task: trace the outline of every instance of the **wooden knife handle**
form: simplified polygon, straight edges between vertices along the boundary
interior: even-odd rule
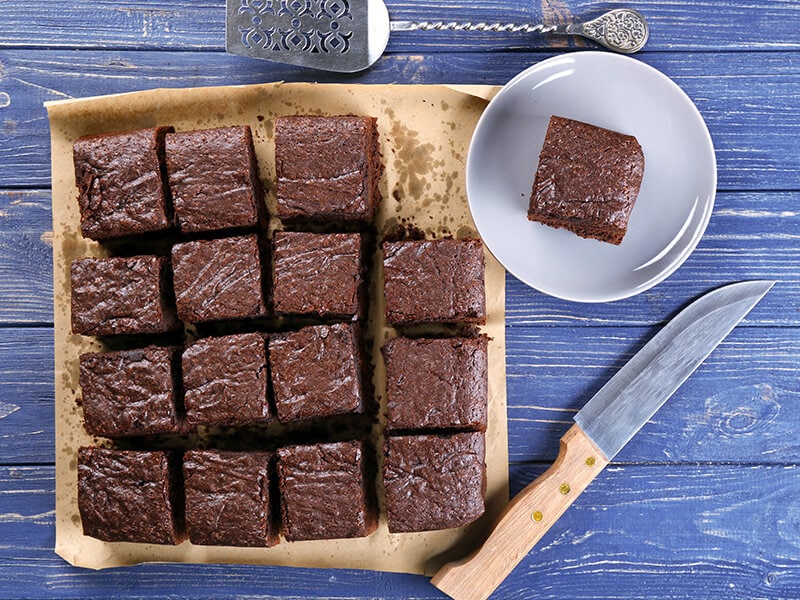
[[[520,492],[504,509],[485,543],[472,554],[461,560],[445,564],[432,578],[432,584],[456,600],[485,600],[543,536],[603,468],[608,464],[608,460],[575,423],[561,438],[559,454],[550,468]]]

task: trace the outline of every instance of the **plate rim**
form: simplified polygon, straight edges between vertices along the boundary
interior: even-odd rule
[[[718,180],[718,172],[715,147],[705,120],[691,97],[671,78],[654,67],[632,57],[601,51],[588,50],[569,52],[556,55],[535,63],[515,75],[493,96],[478,120],[468,148],[465,173],[467,201],[476,227],[488,250],[509,273],[526,285],[539,292],[558,299],[577,303],[594,304],[613,302],[634,297],[652,288],[665,280],[684,264],[694,251],[704,235],[712,214],[716,199]],[[704,203],[704,213],[701,221],[697,226],[694,234],[678,257],[665,267],[662,272],[640,286],[633,286],[620,292],[584,297],[551,291],[511,268],[496,254],[487,241],[481,223],[475,218],[474,195],[471,191],[471,179],[470,174],[474,169],[475,147],[492,107],[502,100],[509,91],[532,74],[564,59],[582,60],[595,59],[626,64],[648,72],[678,93],[687,107],[704,142],[703,151],[710,160],[711,171],[709,177],[710,193]]]

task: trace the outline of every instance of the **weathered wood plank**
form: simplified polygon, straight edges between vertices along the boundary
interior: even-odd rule
[[[4,106],[0,108],[4,134],[0,139],[0,188],[48,187],[49,183],[49,134],[43,101],[139,90],[156,87],[182,87],[256,83],[274,80],[297,81],[312,78],[319,81],[438,83],[445,82],[502,84],[529,65],[553,54],[549,53],[477,53],[420,55],[393,55],[385,57],[372,69],[356,77],[318,73],[215,53],[55,51],[38,50],[0,50],[0,69]],[[800,190],[800,147],[795,143],[800,133],[800,114],[796,109],[796,98],[800,96],[800,55],[786,52],[742,52],[725,54],[649,53],[640,57],[674,79],[694,100],[707,122],[716,146],[719,165],[719,188],[725,190]]]
[[[534,324],[646,325],[665,321],[686,303],[711,289],[734,281],[752,279],[771,279],[779,282],[748,316],[746,322],[767,325],[797,325],[800,318],[800,268],[800,194],[771,192],[763,193],[718,193],[708,228],[694,253],[679,269],[663,282],[636,297],[616,302],[592,305],[569,303],[535,292],[511,276],[507,277],[507,323],[512,327]]]
[[[794,502],[800,492],[797,464],[789,466],[708,465],[611,467],[599,476],[496,592],[494,598],[533,599],[620,597],[667,598],[794,598],[800,596],[800,524]],[[108,597],[122,592],[129,598],[257,596],[263,598],[319,596],[331,598],[443,598],[423,577],[362,571],[298,569],[230,565],[186,566],[155,564],[99,572],[72,568],[53,553],[54,501],[53,467],[0,467],[0,574],[5,590],[25,590],[25,597]],[[543,465],[513,466],[511,476],[513,493],[543,471]]]
[[[800,386],[796,368],[800,361],[800,336],[797,328],[765,328],[741,327],[734,330],[639,433],[615,458],[615,462],[736,462],[783,463],[794,462],[800,451],[800,440],[796,434],[800,423]],[[507,336],[507,374],[510,460],[514,461],[553,460],[558,450],[558,440],[572,423],[573,416],[638,349],[655,334],[658,328],[554,328],[511,328]]]
[[[595,481],[517,569],[512,579],[498,589],[497,598],[594,598],[599,597],[650,598],[794,598],[800,594],[800,527],[793,488],[800,482],[797,465],[771,467],[736,465],[732,466],[611,467]],[[532,478],[540,472],[537,467],[512,471],[515,486]]]
[[[415,597],[439,597],[424,577],[353,570],[338,570],[298,569],[236,565],[145,565],[101,571],[73,568],[54,553],[55,535],[55,481],[54,468],[50,466],[0,468],[0,580],[4,583],[0,596],[4,598],[18,597],[16,592],[24,589],[24,598],[66,597],[99,598],[118,597],[123,589],[126,598],[154,598],[168,596],[218,598],[252,596],[263,598],[301,597],[318,595],[331,598],[368,598],[380,594],[387,598],[403,598],[407,592]]]
[[[0,323],[53,323],[52,263],[52,237],[51,196],[49,190],[38,190],[16,191],[0,191]]]
[[[49,328],[0,328],[0,444],[3,450],[0,454],[0,464],[33,464],[54,462],[54,379],[53,330]]]
[[[731,334],[631,443],[618,456],[616,462],[641,463],[732,462],[793,463],[800,452],[800,441],[795,433],[800,427],[800,389],[796,368],[800,361],[800,336],[797,328],[740,327]],[[559,437],[566,431],[575,412],[657,331],[657,327],[541,327],[533,328],[509,328],[507,338],[509,446],[511,461],[547,461],[555,458]],[[4,330],[0,343],[0,435],[4,448],[0,464],[45,463],[53,461],[53,370],[52,329],[9,328]]]
[[[7,0],[0,5],[0,47],[32,48],[41,47],[68,49],[119,48],[189,50],[220,50],[224,48],[224,3],[210,0],[188,3],[160,0],[139,0],[135,2],[115,0],[73,0],[62,10],[54,11],[45,3],[30,3],[23,0]],[[796,24],[800,18],[800,8],[796,3],[777,0],[746,4],[728,1],[722,2],[665,3],[653,0],[622,4],[640,10],[650,22],[651,34],[646,50],[785,50],[800,47]],[[559,23],[598,16],[604,7],[591,0],[549,1],[522,3],[515,0],[487,0],[473,5],[442,0],[425,2],[387,0],[390,16],[394,20],[406,20],[538,23]],[[389,41],[388,52],[470,52],[478,50],[530,50],[547,48],[586,47],[591,44],[529,34],[433,32],[394,32]]]
[[[695,253],[686,264],[664,282],[637,297],[615,303],[581,304],[566,302],[546,296],[529,288],[510,275],[507,279],[507,324],[512,327],[534,325],[648,325],[664,322],[685,303],[714,287],[738,280],[760,278],[775,278],[780,282],[748,317],[746,324],[767,325],[800,325],[800,271],[797,267],[800,262],[800,193],[748,193],[720,193],[706,234]],[[0,191],[0,323],[30,324],[52,322],[52,241],[49,191],[44,190]]]

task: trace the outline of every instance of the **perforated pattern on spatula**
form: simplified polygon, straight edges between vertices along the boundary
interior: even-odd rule
[[[227,0],[226,49],[230,53],[318,69],[339,72],[354,72],[365,69],[379,58],[388,42],[389,28],[389,17],[383,2],[371,0]],[[386,32],[382,39],[375,20],[381,21]],[[375,52],[370,54],[370,42]],[[370,21],[374,23],[370,32]]]

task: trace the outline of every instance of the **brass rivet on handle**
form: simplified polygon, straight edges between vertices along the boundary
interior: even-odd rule
[[[570,493],[571,489],[569,485],[570,484],[564,483],[560,486],[559,490],[561,494],[565,495]]]
[[[531,516],[531,517],[534,522],[538,522],[542,521],[543,517],[542,513],[539,511],[534,511]]]
[[[592,467],[595,465],[596,461],[595,457],[591,456],[589,456],[588,458],[587,456],[585,463],[588,467]]]

